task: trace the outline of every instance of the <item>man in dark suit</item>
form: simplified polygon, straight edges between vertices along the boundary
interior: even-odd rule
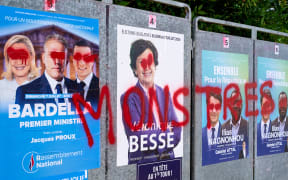
[[[225,136],[225,134],[223,134],[223,130],[230,131],[232,134],[232,136],[241,135],[245,136],[244,137],[244,139],[247,143],[246,139],[248,138],[248,122],[242,116],[241,118],[242,106],[242,97],[240,91],[238,94],[236,90],[231,93],[231,97],[237,96],[232,104],[232,106],[233,112],[231,112],[232,118],[225,122],[222,127],[222,136]]]
[[[242,159],[247,157],[246,146],[245,140],[244,142],[243,140],[242,147],[242,148],[239,154],[239,159]]]
[[[66,41],[61,35],[55,34],[47,36],[44,45],[44,51],[42,54],[42,59],[45,66],[45,71],[42,76],[27,84],[22,86],[18,87],[16,93],[16,104],[20,104],[22,108],[24,104],[28,104],[32,105],[36,103],[67,103],[71,102],[71,99],[61,97],[59,98],[53,98],[55,97],[49,99],[45,98],[33,99],[26,99],[24,95],[31,94],[53,94],[74,93],[78,91],[76,83],[69,79],[64,76],[64,71],[66,67],[66,56],[67,46]]]
[[[241,118],[242,106],[242,98],[241,93],[235,90],[231,93],[230,97],[234,100],[232,103],[232,108],[231,112],[232,118],[225,122],[222,126],[221,132],[221,136],[236,136],[238,135],[243,136],[243,141],[248,142],[248,122],[242,116]],[[241,149],[239,148],[243,142],[241,141],[239,142],[237,142],[237,147],[236,145],[237,151],[239,153]],[[246,148],[246,152],[248,152],[248,144],[247,146],[245,142]]]
[[[284,91],[280,92],[278,99],[279,117],[272,121],[272,131],[280,131],[278,132],[288,131],[288,123],[286,114],[287,112],[287,95]]]
[[[266,141],[266,137],[265,139],[266,134],[272,131],[271,125],[270,114],[268,113],[264,113],[263,115],[262,113],[262,118],[260,122],[257,125],[257,155],[262,155],[267,153],[267,148],[265,143]],[[271,93],[269,89],[264,89],[264,91],[263,91],[266,96],[262,96],[262,94],[260,98],[261,109],[263,109],[265,102],[267,105],[268,102],[268,98],[269,96],[272,100],[272,96]],[[272,105],[270,104],[268,104],[268,105]],[[266,104],[265,106],[267,106]]]
[[[221,128],[221,124],[219,121],[219,117],[221,112],[222,98],[221,94],[216,94],[218,93],[211,92],[207,98],[207,102],[206,100],[208,114],[207,119],[207,124],[206,126],[202,128],[202,165],[210,164],[209,161],[214,161],[212,160],[216,159],[215,151],[213,151],[214,147],[216,147],[216,145],[212,145],[212,142],[215,138],[220,137]]]
[[[95,63],[95,60],[96,56],[92,54],[92,50],[90,47],[88,42],[84,40],[80,40],[74,45],[73,56],[73,64],[76,71],[77,75],[76,81],[78,85],[80,93],[86,101],[91,103],[91,104],[94,109],[97,108],[99,96],[99,80],[93,73],[93,67]]]

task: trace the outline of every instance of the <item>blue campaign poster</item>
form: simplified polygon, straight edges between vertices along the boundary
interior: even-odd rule
[[[79,93],[96,111],[98,103],[99,87],[99,19],[78,17],[32,10],[0,6],[0,50],[1,62],[0,71],[1,75],[0,86],[0,108],[1,162],[2,162],[0,179],[38,179],[52,177],[66,177],[62,174],[76,173],[75,177],[86,170],[100,167],[100,122],[92,117],[89,113],[85,113],[85,118],[93,140],[93,144],[88,144],[88,139],[81,120],[72,101],[72,94]]]
[[[248,149],[249,144],[248,139],[248,119],[245,115],[245,99],[244,86],[248,81],[249,76],[248,65],[248,54],[232,53],[203,50],[202,53],[202,87],[216,87],[220,89],[219,92],[213,91],[208,94],[204,93],[202,96],[202,166],[239,159],[247,158],[249,154]],[[231,106],[235,113],[232,114],[231,109],[227,110],[227,116],[224,120],[224,97],[230,98],[234,98],[231,103]],[[239,92],[234,88],[228,89],[226,94],[224,93],[226,88],[232,83],[235,84],[239,87]]]
[[[266,94],[266,97],[260,93],[261,86],[258,87],[257,92],[259,97],[257,103],[257,107],[260,112],[264,109],[265,103],[268,103],[268,106],[274,104],[274,108],[272,112],[266,111],[266,110],[258,114],[257,119],[257,156],[269,155],[279,153],[288,152],[287,142],[288,140],[288,130],[287,107],[288,80],[286,76],[286,73],[288,69],[288,62],[287,60],[262,57],[257,57],[257,74],[258,84],[261,85],[266,81],[272,81],[272,86],[271,88],[267,86],[263,87],[263,93]],[[273,103],[269,102],[269,97],[272,99]]]

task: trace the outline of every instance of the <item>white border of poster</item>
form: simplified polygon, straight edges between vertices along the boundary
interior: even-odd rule
[[[120,101],[121,95],[125,93],[127,89],[135,85],[138,80],[133,74],[132,70],[130,67],[130,47],[133,42],[140,39],[147,40],[153,43],[158,52],[158,66],[156,66],[154,83],[163,88],[167,85],[169,86],[170,97],[172,98],[175,91],[184,85],[184,35],[175,33],[128,26],[121,25],[117,25],[117,118],[117,166],[128,165],[128,149],[129,147],[122,120],[122,110]],[[181,139],[178,145],[174,149],[174,157],[183,157],[183,127],[181,133]],[[174,107],[179,122],[183,121],[183,113]],[[179,103],[183,105],[183,96],[179,96],[178,99]]]

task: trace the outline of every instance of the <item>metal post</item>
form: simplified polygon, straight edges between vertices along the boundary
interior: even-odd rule
[[[181,8],[185,8],[186,14],[185,18],[188,19],[189,19],[189,21],[193,20],[190,18],[192,18],[192,14],[190,6],[185,3],[173,1],[174,0],[153,0],[154,2],[158,2],[160,3],[169,5]]]
[[[102,2],[109,4],[113,4],[113,0],[102,0]]]

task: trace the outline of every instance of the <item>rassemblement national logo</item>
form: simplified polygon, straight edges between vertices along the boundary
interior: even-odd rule
[[[29,152],[24,155],[22,162],[22,166],[23,170],[27,173],[36,173],[39,169],[44,168],[49,168],[57,166],[62,166],[63,164],[63,158],[74,157],[82,155],[83,153],[82,151],[70,152],[53,152],[39,153],[32,151],[34,152]]]
[[[38,171],[39,170],[35,165],[35,157],[36,157],[38,153],[36,152],[29,152],[25,154],[22,161],[22,167],[26,173],[34,173]]]

